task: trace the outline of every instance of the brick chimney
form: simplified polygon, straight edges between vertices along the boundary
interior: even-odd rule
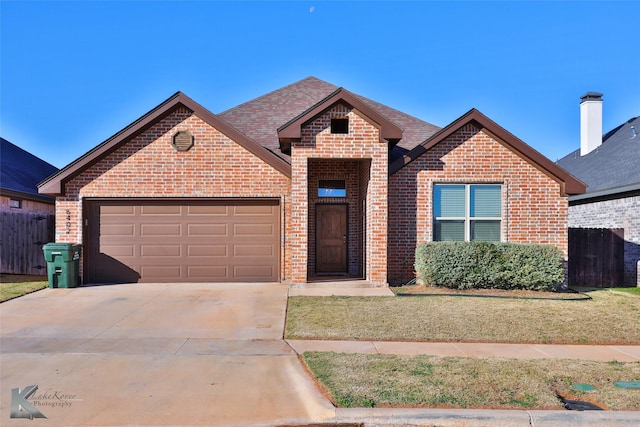
[[[583,156],[589,153],[602,144],[602,98],[603,94],[595,92],[588,92],[581,97],[580,110],[580,155]]]

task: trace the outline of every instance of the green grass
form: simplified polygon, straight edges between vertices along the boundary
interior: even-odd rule
[[[285,335],[289,339],[378,340],[395,341],[493,342],[514,343],[605,344],[640,344],[640,296],[632,293],[604,290],[590,291],[591,300],[570,301],[491,298],[474,298],[454,296],[395,297],[289,297]]]
[[[46,276],[13,275],[9,274],[0,274],[0,303],[38,290],[48,287],[48,280]]]
[[[623,292],[632,294],[640,296],[640,287],[625,287],[623,288],[613,288],[609,289],[610,291],[619,292]]]
[[[572,399],[592,401],[602,407],[613,410],[637,410],[640,406],[640,394],[635,390],[624,390],[613,386],[615,381],[640,379],[640,362],[626,363],[614,363],[574,360],[525,360],[490,358],[457,358],[449,357],[348,354],[324,352],[307,352],[301,357],[335,404],[341,407],[433,407],[523,409],[563,409],[556,392]],[[584,383],[596,386],[594,392],[582,392],[573,389],[572,384]]]

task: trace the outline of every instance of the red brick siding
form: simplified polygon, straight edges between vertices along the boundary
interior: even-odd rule
[[[432,189],[434,183],[499,183],[503,185],[502,241],[550,244],[559,248],[567,256],[567,219],[568,199],[560,194],[560,184],[542,172],[497,141],[472,125],[467,125],[389,178],[389,233],[388,250],[390,283],[401,283],[414,277],[413,267],[415,247],[424,241],[431,241],[433,236]]]
[[[371,159],[371,163],[367,191],[366,233],[367,247],[365,255],[366,263],[366,277],[372,284],[386,284],[387,199],[388,149],[387,144],[380,142],[379,129],[344,105],[336,105],[319,116],[303,127],[301,141],[292,145],[292,222],[287,230],[292,254],[292,283],[303,283],[307,280],[309,264],[309,236],[316,231],[308,231],[315,226],[309,214],[311,208],[309,188],[309,159]],[[349,134],[330,134],[330,118],[349,117]],[[353,162],[354,173],[358,173],[361,162]]]
[[[180,108],[100,161],[66,184],[66,195],[57,199],[56,242],[82,242],[82,199],[100,197],[172,197],[195,198],[269,197],[280,198],[283,211],[282,219],[287,222],[289,210],[283,201],[290,191],[289,179],[186,109]],[[172,145],[172,135],[181,130],[189,130],[195,139],[195,144],[188,152],[178,152]],[[282,268],[284,279],[289,275],[289,254],[285,251],[283,238]]]

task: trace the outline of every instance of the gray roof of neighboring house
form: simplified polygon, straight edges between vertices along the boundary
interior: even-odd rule
[[[601,145],[591,152],[580,157],[580,148],[559,160],[557,164],[582,181],[587,185],[587,192],[582,198],[597,194],[601,195],[624,191],[640,188],[640,116],[631,119],[605,134]]]
[[[313,77],[308,77],[304,79],[217,114],[221,118],[261,145],[280,156],[288,160],[288,156],[281,152],[277,130],[281,126],[308,110],[336,91],[338,87],[332,84]],[[403,137],[393,149],[390,156],[390,161],[397,159],[427,139],[438,131],[439,127],[354,93],[360,100],[395,124],[403,130]]]
[[[8,191],[41,198],[53,199],[52,197],[40,195],[38,192],[37,184],[44,179],[58,171],[58,168],[35,156],[8,141],[0,137],[0,188],[4,191]]]

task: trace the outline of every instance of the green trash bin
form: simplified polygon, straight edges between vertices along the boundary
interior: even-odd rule
[[[47,265],[49,288],[76,288],[80,282],[79,269],[80,252],[83,245],[78,244],[76,245],[68,243],[48,243],[43,246],[44,255]]]

